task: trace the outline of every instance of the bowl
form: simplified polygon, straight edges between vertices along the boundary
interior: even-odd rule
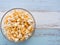
[[[22,42],[27,40],[32,36],[33,36],[35,29],[35,22],[34,18],[30,12],[25,9],[21,8],[14,8],[6,12],[3,16],[1,20],[1,31],[4,37],[8,40],[12,42]]]

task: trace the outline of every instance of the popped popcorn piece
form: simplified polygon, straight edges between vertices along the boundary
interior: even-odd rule
[[[26,30],[25,33],[28,34],[29,32],[29,30]]]
[[[26,40],[25,39],[24,35],[20,40],[22,41]]]
[[[22,38],[22,34],[20,34],[16,37],[21,38]]]
[[[28,33],[29,36],[33,35],[31,34],[33,33]]]
[[[17,38],[16,37],[15,42],[18,42],[19,39]]]
[[[24,25],[21,26],[24,27]]]
[[[30,37],[27,35],[25,35],[25,38],[28,39]]]
[[[18,26],[19,25],[19,21],[17,24],[17,21],[14,25],[14,26]]]
[[[17,19],[17,21],[20,21],[20,19]]]

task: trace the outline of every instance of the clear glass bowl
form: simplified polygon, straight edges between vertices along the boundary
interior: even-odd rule
[[[18,9],[23,10],[29,13],[32,17],[34,21],[34,32],[33,30],[32,34],[28,39],[34,34],[36,24],[34,18],[30,12],[25,9],[21,8],[14,8],[6,12],[3,16],[1,20],[1,31],[4,37],[8,40],[12,42],[15,42],[10,40],[9,40],[4,33],[5,33],[3,28],[2,27],[3,18],[4,18],[7,13],[15,9]],[[22,41],[17,41],[20,42]],[[25,39],[24,41],[26,41]]]

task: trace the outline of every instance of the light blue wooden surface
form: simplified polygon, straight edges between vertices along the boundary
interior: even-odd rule
[[[40,10],[53,11],[60,11],[60,0],[0,0],[0,11],[4,11],[8,9],[14,8],[18,8],[16,7],[21,8],[25,8],[31,10]]]
[[[4,38],[4,37],[1,33],[0,31],[0,45],[60,45],[60,30],[58,29],[38,29],[40,30],[35,30],[35,32],[33,36],[28,40],[24,42],[20,43],[14,43],[10,42]]]
[[[52,11],[60,11],[60,0],[0,0],[0,11],[4,11],[12,8],[18,8],[16,7],[21,8],[25,8],[29,10],[39,10]],[[32,37],[28,40],[24,42],[20,43],[14,43],[10,42],[4,38],[4,37],[1,33],[0,31],[0,45],[60,45],[60,30],[56,29],[37,29],[34,34],[33,37]]]

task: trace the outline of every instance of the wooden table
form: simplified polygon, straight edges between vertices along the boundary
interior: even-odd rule
[[[32,14],[36,22],[36,27],[34,35],[29,39],[27,41],[20,43],[14,43],[9,41],[5,39],[3,35],[2,35],[0,31],[0,45],[60,45],[60,12],[45,12],[41,11],[43,12],[37,11],[30,11]],[[2,18],[2,16],[3,16],[5,12],[0,12],[0,18]]]

